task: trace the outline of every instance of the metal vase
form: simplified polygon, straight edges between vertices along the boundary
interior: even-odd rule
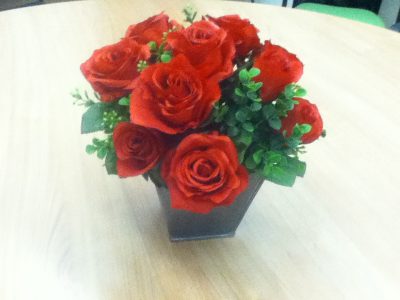
[[[223,206],[215,208],[208,214],[200,214],[171,208],[170,201],[170,197],[168,189],[164,187],[156,187],[158,196],[163,208],[166,217],[170,240],[174,242],[180,241],[199,240],[215,238],[222,238],[234,236],[235,232],[247,210],[262,184],[264,179],[252,173],[249,178],[249,184],[247,189],[237,197],[233,204],[229,206]]]

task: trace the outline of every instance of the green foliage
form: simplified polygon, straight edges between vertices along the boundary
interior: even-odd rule
[[[110,147],[106,155],[105,160],[105,165],[107,172],[109,175],[112,174],[116,175],[117,173],[117,168],[116,164],[117,162],[117,158],[115,150],[113,146],[111,147]]]
[[[117,158],[116,155],[111,134],[102,139],[93,138],[92,143],[86,146],[86,152],[89,154],[96,154],[99,159],[104,160],[105,158],[105,166],[108,174],[117,174],[116,163]]]
[[[189,22],[191,24],[193,23],[197,15],[197,13],[194,7],[190,5],[187,5],[183,10],[183,12],[185,16],[185,22]]]
[[[112,134],[116,125],[120,122],[127,121],[130,119],[129,108],[130,96],[123,97],[113,102],[101,102],[99,96],[95,93],[96,100],[90,98],[86,91],[82,96],[78,90],[71,94],[75,99],[76,104],[81,105],[88,108],[82,116],[81,129],[81,133],[90,133],[102,131],[107,135],[103,139],[93,138],[92,143],[86,146],[86,152],[89,154],[95,154],[99,159],[104,160],[105,166],[108,174],[117,174],[116,163],[117,159],[113,143]]]
[[[105,107],[106,106],[99,102],[91,105],[88,109],[82,116],[81,128],[81,132],[82,134],[95,132],[98,131],[104,130],[103,114],[105,111]]]
[[[304,97],[306,94],[306,90],[298,85],[296,84],[288,84],[285,88],[283,93],[280,94],[275,102],[275,106],[279,117],[286,117],[288,112],[289,111],[293,109],[296,104],[299,102],[293,99],[295,97]]]
[[[88,107],[87,111],[82,115],[81,130],[81,134],[91,133],[99,131],[105,131],[105,133],[112,133],[117,123],[129,120],[129,97],[123,97],[117,101],[109,103],[103,102],[96,102]]]
[[[80,106],[89,107],[94,104],[95,104],[96,100],[94,100],[88,95],[87,91],[84,91],[83,96],[81,93],[78,89],[75,89],[72,93],[71,91],[71,95],[74,99],[74,100],[73,104],[76,105]],[[94,95],[97,100],[99,99],[99,95],[96,93],[94,93]]]
[[[303,176],[306,168],[306,164],[298,159],[298,154],[303,153],[304,148],[301,142],[301,137],[312,129],[309,124],[297,124],[289,138],[285,132],[281,134],[282,120],[287,114],[298,103],[293,97],[301,97],[305,95],[305,90],[296,84],[289,84],[277,99],[269,103],[263,103],[260,94],[261,83],[253,80],[260,74],[260,70],[256,68],[247,69],[243,67],[237,71],[234,79],[223,83],[223,97],[214,107],[211,123],[219,124],[221,132],[230,136],[236,145],[240,162],[244,164],[250,172],[256,172],[268,180],[286,186],[292,186],[297,176]],[[229,85],[224,90],[224,84]]]
[[[120,99],[119,98],[118,104],[122,106],[129,106],[130,104],[130,98],[128,97],[124,97]]]

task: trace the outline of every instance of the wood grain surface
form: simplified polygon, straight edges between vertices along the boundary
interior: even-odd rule
[[[282,45],[299,56],[305,65],[305,73],[300,83],[307,88],[310,100],[318,104],[327,130],[327,138],[310,145],[304,158],[308,164],[306,176],[289,189],[265,182],[238,230],[236,238],[172,244],[168,241],[167,232],[154,187],[140,177],[122,180],[107,174],[97,158],[87,156],[84,149],[90,138],[79,133],[82,109],[73,105],[69,93],[74,87],[89,88],[78,67],[98,47],[118,41],[128,26],[163,10],[175,18],[182,19],[181,10],[186,1],[161,1],[100,0],[56,4],[8,11],[0,13],[0,210],[0,299],[175,299],[356,299],[400,299],[400,141],[399,137],[400,119],[400,34],[388,30],[329,16],[271,6],[231,2],[195,1],[198,11],[216,16],[235,12],[252,20],[260,30],[262,37]]]

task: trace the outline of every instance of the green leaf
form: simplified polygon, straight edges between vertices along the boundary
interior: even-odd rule
[[[81,128],[81,132],[82,134],[95,132],[98,131],[104,130],[103,115],[103,114],[105,110],[105,104],[101,103],[96,103],[92,105],[87,109],[87,111],[82,115]]]
[[[238,158],[240,163],[242,163],[244,159],[244,157],[248,148],[248,146],[242,144],[238,144],[240,145],[237,145]]]
[[[237,140],[238,142],[243,144],[247,146],[249,146],[252,142],[252,135],[249,133],[245,131],[242,131],[238,139]]]
[[[293,98],[294,94],[295,94],[294,89],[296,85],[294,84],[289,84],[285,87],[284,92],[284,96],[285,94],[286,98],[291,98],[289,99]]]
[[[248,71],[248,75],[252,78],[258,76],[260,73],[260,69],[254,67],[252,68]]]
[[[252,123],[248,122],[246,122],[242,124],[242,128],[249,132],[253,132],[255,129]]]
[[[110,149],[107,154],[105,160],[105,165],[107,172],[109,175],[113,174],[117,174],[117,168],[116,163],[117,165],[117,159],[116,154],[114,149]]]
[[[102,147],[98,149],[97,152],[97,157],[100,159],[104,159],[106,156],[108,152],[108,151],[107,147]]]
[[[240,97],[244,97],[245,95],[243,91],[239,88],[235,88],[234,92],[235,94],[236,95]]]
[[[245,161],[245,165],[248,169],[252,170],[256,168],[257,167],[257,163],[254,161],[252,156],[248,156],[250,157],[247,157]]]
[[[268,151],[265,155],[265,159],[267,163],[267,164],[271,165],[275,164],[279,164],[281,162],[282,158],[282,154],[278,152],[274,151]]]
[[[86,153],[88,154],[92,154],[96,152],[97,148],[95,145],[92,145],[90,144],[86,146]]]
[[[298,86],[294,93],[294,96],[298,97],[302,97],[306,96],[307,93],[305,89],[303,88]]]
[[[254,100],[258,98],[258,95],[253,91],[248,91],[250,92],[246,92],[248,93],[246,94],[248,98],[254,101]]]
[[[263,172],[264,177],[268,180],[277,184],[290,187],[294,184],[296,177],[296,175],[289,172],[278,166],[268,166],[268,165],[264,167]]]
[[[239,78],[242,83],[247,83],[250,79],[250,77],[247,70],[246,69],[242,69],[239,73]]]
[[[241,122],[245,122],[247,119],[247,113],[242,109],[238,111],[235,114],[236,119]]]
[[[278,130],[280,129],[282,125],[281,120],[277,117],[273,118],[268,119],[268,123],[273,129]]]
[[[229,110],[229,107],[227,106],[223,106],[221,107],[216,107],[214,111],[214,114],[215,122],[220,123],[224,118],[224,117]]]
[[[124,97],[122,98],[118,101],[118,103],[119,105],[124,106],[129,106],[130,104],[130,98],[128,97]]]
[[[306,169],[306,163],[297,159],[298,158],[287,157],[288,167],[289,170],[297,176],[303,177],[305,173]]]
[[[256,164],[259,164],[262,160],[263,156],[265,152],[263,149],[261,149],[253,153],[252,157]]]
[[[168,52],[163,52],[165,53],[161,54],[160,58],[161,62],[166,63],[170,62],[172,58],[171,54]]]
[[[238,128],[234,126],[230,126],[227,131],[227,134],[232,137],[237,136],[239,133],[240,132]]]
[[[235,115],[233,112],[231,112],[227,114],[226,123],[226,124],[230,126],[234,126],[237,123]]]
[[[262,106],[262,104],[258,102],[253,102],[250,106],[250,110],[254,112],[254,111],[258,111],[261,110]]]
[[[312,126],[309,124],[300,124],[299,127],[300,131],[302,134],[303,135],[308,133],[312,130]]]
[[[264,116],[267,120],[273,117],[276,117],[277,115],[276,109],[275,109],[274,105],[270,104],[267,104],[269,105],[265,105],[262,109],[262,112]]]
[[[254,90],[256,91],[260,89],[263,85],[263,83],[261,82],[257,82],[256,84],[255,82]]]

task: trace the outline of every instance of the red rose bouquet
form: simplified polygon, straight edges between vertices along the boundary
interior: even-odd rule
[[[99,159],[104,159],[107,172],[122,177],[142,175],[159,186],[166,186],[169,190],[172,207],[199,213],[207,213],[217,206],[228,206],[247,188],[249,173],[255,173],[272,182],[292,187],[297,176],[304,176],[306,164],[299,159],[305,144],[313,142],[323,134],[323,122],[316,106],[304,98],[306,91],[297,84],[303,73],[303,64],[295,55],[269,41],[261,43],[257,34],[258,30],[249,20],[233,15],[219,17],[203,16],[201,20],[194,21],[196,14],[189,10],[185,10],[187,26],[183,26],[162,13],[137,24],[129,26],[124,37],[117,43],[95,50],[92,56],[81,65],[82,72],[95,91],[95,99],[75,91],[76,102],[88,107],[82,118],[82,133],[104,131],[104,138],[94,138],[92,143],[85,148],[88,154],[96,153]]]

